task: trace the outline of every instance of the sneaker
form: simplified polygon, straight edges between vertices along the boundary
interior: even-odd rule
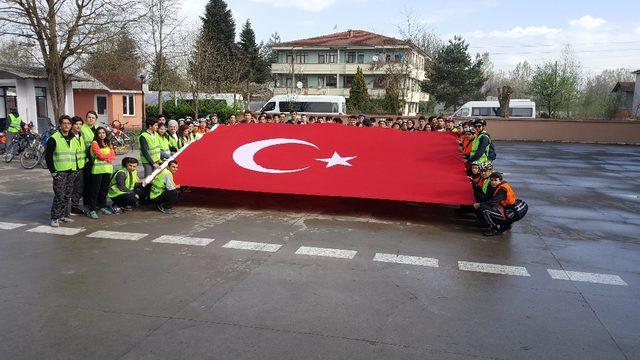
[[[111,208],[113,213],[116,214],[122,213],[123,211],[123,209],[116,205],[113,205]]]
[[[60,218],[59,220],[66,223],[74,222],[74,220],[68,217],[62,217],[64,218]]]
[[[91,211],[86,215],[92,219],[98,219],[98,215],[96,211]]]
[[[165,214],[175,214],[175,211],[173,209],[169,208],[165,208],[164,211]]]
[[[106,215],[111,215],[115,214],[109,209],[110,208],[104,207],[100,209],[100,212]]]
[[[59,223],[58,219],[51,219],[51,221],[50,226],[53,227],[57,227],[55,228],[59,227]]]
[[[70,211],[70,215],[83,215],[86,213],[83,210],[77,207],[72,207]]]

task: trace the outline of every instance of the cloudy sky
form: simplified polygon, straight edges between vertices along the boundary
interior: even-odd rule
[[[527,60],[532,63],[538,63],[559,57],[560,50],[566,43],[571,44],[585,71],[595,73],[607,68],[625,67],[635,70],[640,69],[640,0],[607,1],[542,0],[534,1],[480,0],[476,1],[464,0],[437,1],[425,0],[227,0],[234,15],[238,30],[247,19],[251,20],[258,39],[266,41],[272,33],[278,32],[284,41],[316,36],[349,29],[361,29],[399,38],[397,25],[403,22],[406,13],[411,13],[425,25],[431,28],[445,40],[459,33],[470,43],[470,52],[489,52],[497,69],[510,70],[518,61]],[[207,0],[185,0],[184,10],[191,22],[196,23],[203,12]]]

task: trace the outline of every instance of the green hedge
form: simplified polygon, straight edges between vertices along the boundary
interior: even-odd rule
[[[163,114],[169,119],[174,119],[185,118],[189,116],[193,118],[200,117],[204,117],[216,113],[221,122],[226,122],[230,115],[239,113],[243,110],[237,106],[236,107],[228,106],[224,100],[202,100],[198,101],[198,114],[195,114],[195,107],[192,101],[184,100],[178,100],[177,103],[173,101],[167,101],[163,103]],[[158,116],[158,105],[146,105],[146,114],[149,116]]]

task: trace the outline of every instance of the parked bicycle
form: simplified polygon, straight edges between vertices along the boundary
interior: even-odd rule
[[[128,123],[121,124],[117,119],[110,125],[112,126],[107,126],[107,130],[109,133],[109,137],[110,141],[114,148],[116,154],[121,155],[126,153],[135,148],[135,136],[130,132],[125,132],[125,127]]]
[[[13,137],[11,143],[7,144],[4,155],[4,161],[9,164],[14,158],[19,155],[33,143],[38,141],[37,134],[33,133],[29,128],[28,130]]]
[[[42,168],[47,168],[46,162],[44,156],[46,145],[48,140],[56,129],[53,124],[49,124],[49,129],[40,136],[39,137],[39,141],[32,142],[20,155],[20,161],[23,168],[27,169],[31,169],[35,167],[40,164]]]

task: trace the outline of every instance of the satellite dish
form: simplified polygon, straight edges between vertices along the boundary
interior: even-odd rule
[[[375,55],[372,57],[372,61],[375,62],[379,61],[379,57],[376,55]]]
[[[303,83],[300,81],[299,80],[296,84],[296,86],[298,89],[302,89],[303,87]]]

